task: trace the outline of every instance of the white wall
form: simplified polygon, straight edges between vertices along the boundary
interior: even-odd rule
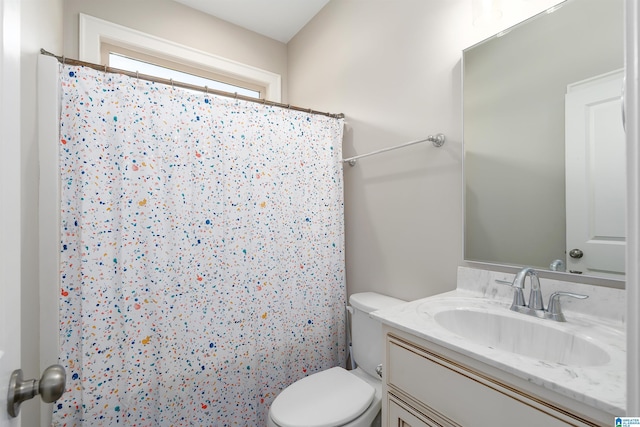
[[[441,148],[422,144],[364,159],[354,167],[344,166],[347,284],[349,293],[371,290],[406,299],[415,299],[455,288],[456,268],[462,261],[462,139],[460,57],[463,49],[556,3],[550,0],[536,2],[513,0],[502,2],[503,14],[501,21],[482,27],[473,27],[472,0],[332,0],[289,44],[289,95],[291,104],[312,106],[316,109],[346,113],[345,157],[392,146],[438,132],[446,133],[447,143]]]
[[[179,3],[169,0],[64,0],[64,55],[70,58],[78,58],[78,44],[79,12],[92,16],[206,52],[281,75],[283,88],[282,100],[286,103],[287,55],[286,45],[282,43],[213,17]]]
[[[39,345],[40,331],[40,323],[38,235],[38,181],[39,177],[37,119],[37,98],[36,69],[40,48],[55,52],[62,52],[62,8],[63,0],[22,0],[21,5],[21,192],[21,320],[21,367],[26,378],[40,378],[42,370]],[[44,406],[37,397],[21,405],[22,425],[30,427],[40,425],[40,409]],[[57,304],[57,300],[50,303]]]

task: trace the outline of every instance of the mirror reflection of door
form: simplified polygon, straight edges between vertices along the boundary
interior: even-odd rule
[[[616,71],[568,85],[565,106],[565,137],[567,237],[566,260],[568,272],[620,279],[624,280],[625,262],[625,199],[626,195],[625,140],[621,111],[622,71]]]

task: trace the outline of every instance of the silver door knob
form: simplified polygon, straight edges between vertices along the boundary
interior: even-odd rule
[[[23,380],[23,374],[21,369],[13,370],[10,380],[7,398],[7,408],[8,412],[11,417],[17,417],[19,413],[19,408],[21,403],[34,397],[39,394],[44,402],[49,403],[53,402],[60,398],[64,392],[66,381],[66,374],[64,368],[59,365],[53,365],[45,369],[40,380],[33,379],[27,380]]]
[[[575,259],[578,259],[583,257],[584,253],[579,249],[573,249],[569,251],[569,256]]]

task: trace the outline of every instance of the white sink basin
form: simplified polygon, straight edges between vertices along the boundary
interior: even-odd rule
[[[445,309],[433,314],[433,318],[437,324],[457,335],[484,346],[521,355],[539,360],[571,366],[596,366],[608,363],[610,359],[609,354],[597,344],[587,335],[582,335],[568,329],[563,331],[564,324],[551,321],[531,318],[521,314],[509,312],[503,314],[499,312],[467,307]]]
[[[626,406],[626,334],[623,322],[609,317],[594,317],[579,311],[565,310],[566,322],[538,318],[509,310],[511,299],[509,293],[497,294],[504,288],[495,286],[495,294],[491,287],[478,291],[456,290],[373,312],[372,317],[380,320],[393,331],[415,337],[419,344],[447,358],[453,358],[465,366],[501,378],[500,370],[505,375],[503,379],[509,383],[509,374],[524,380],[525,388],[541,386],[552,400],[556,392],[565,397],[613,414],[623,413]],[[613,295],[610,301],[619,301],[620,295]]]

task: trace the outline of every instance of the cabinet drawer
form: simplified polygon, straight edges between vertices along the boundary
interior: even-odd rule
[[[405,394],[412,399],[421,403],[428,409],[444,415],[454,422],[464,426],[507,426],[512,425],[538,427],[557,427],[594,425],[589,423],[584,424],[565,411],[557,411],[535,398],[519,394],[517,390],[493,380],[430,351],[415,346],[392,336],[388,336],[386,348],[388,365],[386,378],[390,391],[397,390],[399,395]]]

